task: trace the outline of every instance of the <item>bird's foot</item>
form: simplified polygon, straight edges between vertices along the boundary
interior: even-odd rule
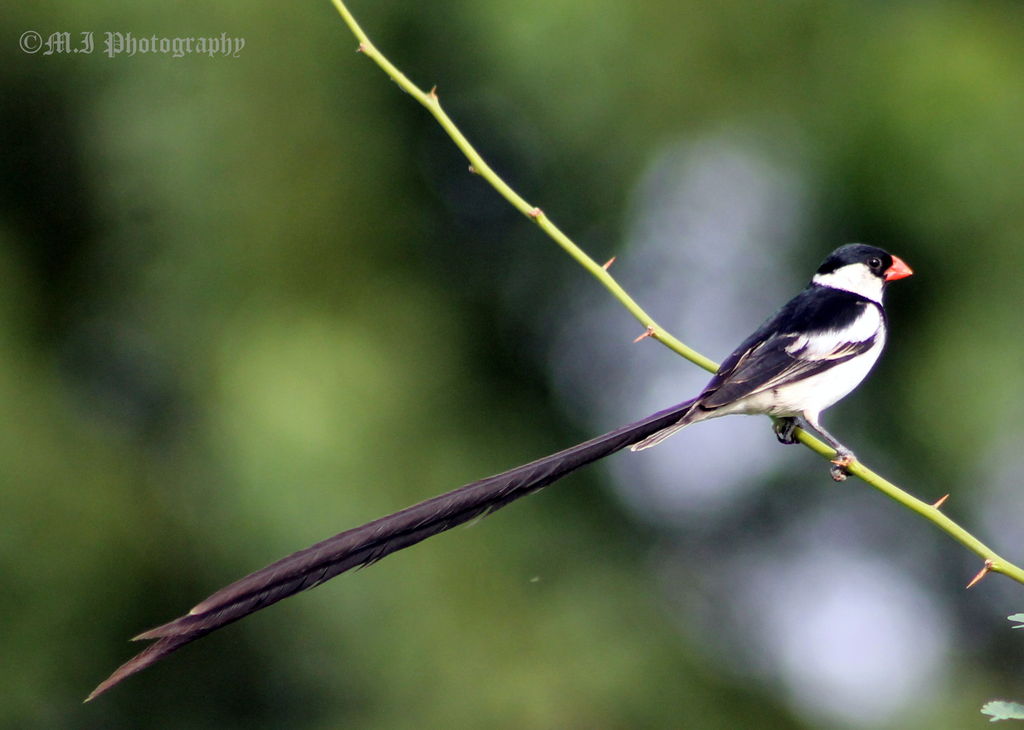
[[[857,459],[853,452],[845,449],[837,450],[836,456],[831,461],[830,475],[833,480],[837,482],[841,482],[846,480],[849,474],[848,467]]]
[[[777,419],[773,423],[773,429],[778,440],[781,444],[791,445],[799,443],[795,433],[798,424],[796,419],[792,417],[782,417]]]

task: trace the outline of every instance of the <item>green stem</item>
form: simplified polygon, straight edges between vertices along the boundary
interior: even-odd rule
[[[443,109],[435,88],[426,93],[413,83],[376,48],[351,14],[342,0],[331,0],[359,43],[359,50],[374,61],[388,76],[430,112],[470,162],[470,170],[484,178],[511,204],[548,234],[554,241],[610,291],[613,296],[647,329],[645,333],[709,372],[715,372],[718,366],[715,362],[684,344],[662,328],[636,302],[609,273],[605,267],[596,263],[552,222],[539,208],[530,204],[497,175],[470,143]],[[986,570],[1001,573],[1024,585],[1024,570],[1004,559],[933,505],[919,500],[858,462],[853,462],[847,469],[848,473],[859,478],[897,502],[926,518],[957,541],[983,558]],[[796,435],[803,444],[826,459],[834,459],[837,452],[804,430],[797,430]]]
[[[390,78],[428,110],[470,162],[471,171],[481,176],[521,213],[540,227],[574,259],[603,284],[649,332],[651,336],[682,356],[710,372],[717,371],[717,364],[675,338],[656,323],[603,267],[595,262],[553,223],[540,208],[527,202],[498,175],[475,149],[443,109],[435,88],[426,93],[412,82],[382,54],[370,40],[341,0],[331,0],[359,42],[359,51],[373,60]]]

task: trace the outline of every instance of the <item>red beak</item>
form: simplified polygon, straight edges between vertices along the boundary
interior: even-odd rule
[[[884,277],[885,281],[892,281],[908,277],[913,274],[912,269],[901,259],[893,254],[892,259],[892,264],[884,273]]]

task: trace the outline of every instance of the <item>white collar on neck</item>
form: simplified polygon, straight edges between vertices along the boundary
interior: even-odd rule
[[[852,292],[880,304],[882,300],[884,284],[884,279],[875,274],[863,263],[856,263],[843,266],[828,274],[815,274],[811,281],[815,284]]]

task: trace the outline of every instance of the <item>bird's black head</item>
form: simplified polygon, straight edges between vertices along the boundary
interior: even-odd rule
[[[843,266],[860,263],[865,265],[874,275],[883,276],[883,272],[891,266],[893,261],[892,255],[880,248],[865,244],[855,243],[842,246],[833,251],[822,263],[816,272],[818,274],[829,274],[833,273]]]
[[[812,280],[816,284],[851,291],[876,300],[880,301],[882,288],[886,282],[910,276],[913,271],[899,258],[878,247],[858,243],[841,246],[832,252],[821,264]]]

